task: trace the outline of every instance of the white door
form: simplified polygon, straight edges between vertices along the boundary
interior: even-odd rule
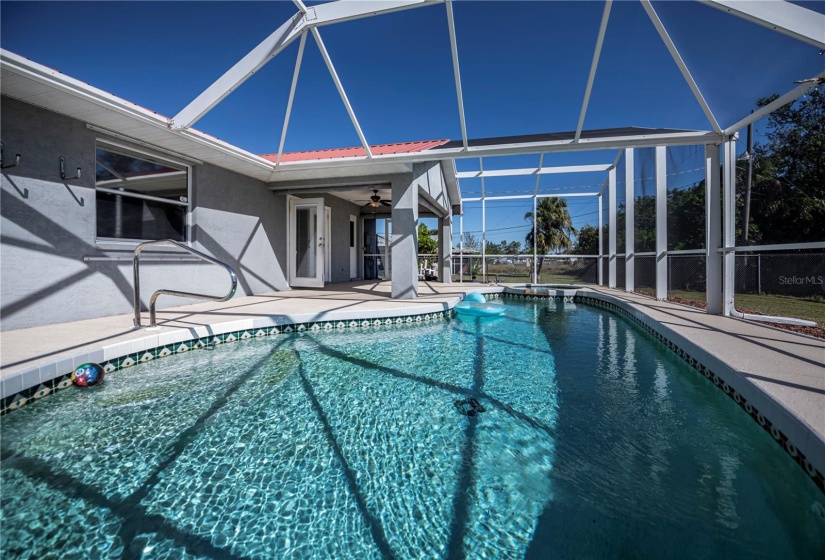
[[[331,207],[324,207],[324,239],[329,241],[324,244],[324,261],[325,265],[324,280],[327,283],[331,283],[331,272],[332,268],[331,263]]]
[[[358,275],[357,268],[357,258],[356,235],[356,231],[357,219],[355,215],[350,215],[349,245],[350,257],[350,279],[353,280],[357,279]]]
[[[323,198],[302,199],[292,198],[289,203],[289,248],[290,252],[289,277],[290,287],[324,287],[324,248],[325,242],[323,229],[324,203]]]

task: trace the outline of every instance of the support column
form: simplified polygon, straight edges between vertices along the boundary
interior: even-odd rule
[[[667,255],[667,168],[666,163],[667,147],[658,145],[655,149],[656,163],[656,196],[655,200],[656,214],[656,298],[660,300],[667,299],[668,260]]]
[[[598,286],[604,286],[603,271],[603,217],[602,193],[597,196],[598,208],[598,257],[597,261],[598,267]]]
[[[439,233],[438,246],[438,281],[444,283],[452,283],[452,216],[448,215],[438,220],[438,229]]]
[[[415,299],[418,295],[418,268],[417,263],[418,245],[417,232],[418,210],[418,186],[410,176],[393,178],[391,185],[392,195],[392,208],[391,212],[393,233],[392,238],[391,261],[392,279],[392,299]]]
[[[635,174],[634,150],[628,147],[625,151],[625,214],[626,218],[625,271],[625,290],[628,292],[633,292],[635,288]]]
[[[608,222],[609,226],[608,231],[608,287],[612,288],[616,288],[617,282],[616,252],[617,235],[616,228],[617,219],[616,221],[616,181],[617,177],[616,168],[614,167],[609,170],[608,179]]]
[[[537,196],[534,195],[533,200],[533,245],[532,249],[533,257],[533,264],[532,279],[534,284],[539,282],[537,273],[538,269],[537,260]]]
[[[706,292],[707,314],[723,314],[722,279],[722,257],[717,250],[722,247],[722,220],[719,145],[706,145],[705,149],[706,217]]]
[[[735,245],[735,179],[736,149],[735,140],[733,137],[723,144],[724,156],[723,190],[724,190],[722,223],[724,248],[723,259],[723,314],[728,317],[734,309],[734,289],[735,253],[731,250]]]

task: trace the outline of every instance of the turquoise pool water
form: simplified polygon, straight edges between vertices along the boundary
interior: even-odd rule
[[[2,525],[0,549],[3,558],[680,558],[825,558],[825,499],[804,473],[735,403],[641,331],[608,312],[570,304],[508,302],[507,316],[496,319],[459,318],[430,324],[284,335],[229,344],[157,360],[109,375],[100,388],[65,390],[2,418]],[[455,404],[473,397],[485,410],[463,415]]]

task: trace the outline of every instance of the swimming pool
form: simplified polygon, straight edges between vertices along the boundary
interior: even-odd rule
[[[0,547],[4,557],[283,558],[732,557],[811,558],[825,555],[825,499],[805,473],[729,398],[638,328],[606,311],[570,303],[509,301],[504,318],[467,319],[336,332],[307,332],[243,341],[157,360],[109,375],[101,387],[89,390],[70,388],[2,418],[2,528]],[[485,408],[472,415],[456,404],[473,397]]]

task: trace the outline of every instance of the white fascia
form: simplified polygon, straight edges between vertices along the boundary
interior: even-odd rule
[[[0,65],[2,69],[32,80],[49,86],[63,92],[144,123],[160,128],[166,128],[167,119],[161,115],[80,81],[4,49],[0,49]]]

